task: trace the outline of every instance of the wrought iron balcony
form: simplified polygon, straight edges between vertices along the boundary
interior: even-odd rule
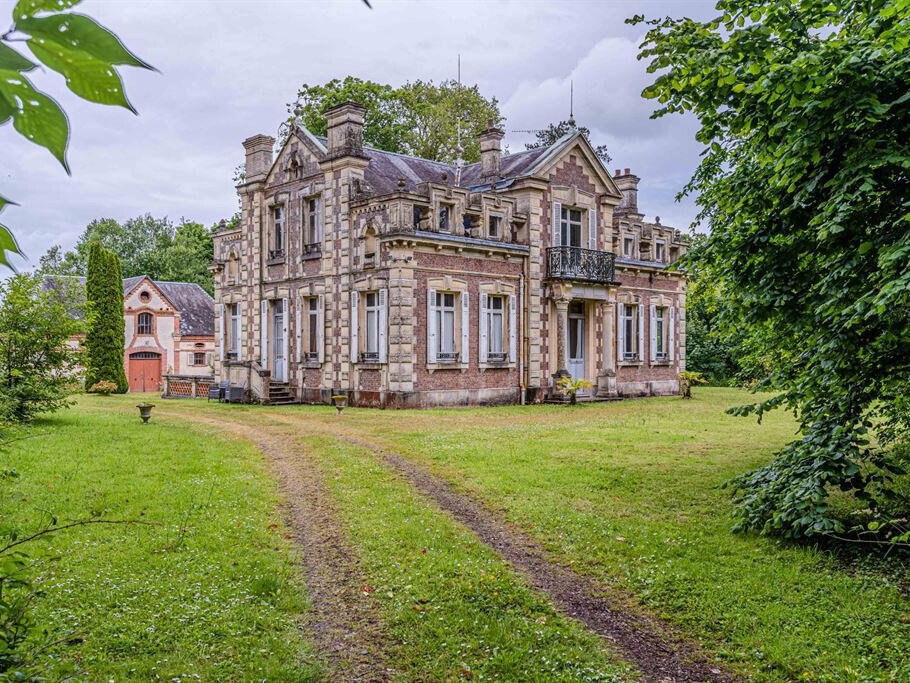
[[[578,247],[561,246],[559,247],[550,247],[547,252],[547,273],[549,278],[584,281],[602,284],[611,284],[615,282],[615,254],[610,252],[586,249]]]

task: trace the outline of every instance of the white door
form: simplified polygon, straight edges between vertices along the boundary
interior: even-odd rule
[[[585,379],[585,329],[584,302],[578,301],[572,301],[569,306],[568,325],[568,371],[573,379]],[[582,389],[579,394],[586,393]]]
[[[272,345],[273,353],[273,371],[272,376],[275,381],[282,382],[287,382],[287,360],[285,356],[285,349],[287,348],[284,335],[286,334],[285,319],[286,313],[284,309],[282,300],[276,300],[273,305],[274,306],[273,325],[273,333],[272,337],[274,341]]]

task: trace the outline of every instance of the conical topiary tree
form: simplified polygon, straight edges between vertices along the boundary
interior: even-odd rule
[[[86,291],[87,297],[86,307],[87,327],[86,342],[85,385],[88,390],[96,383],[103,380],[114,383],[117,387],[117,393],[125,393],[128,387],[123,362],[125,339],[125,331],[123,303],[122,274],[118,256],[114,253],[103,248],[96,242],[90,246],[87,273]]]

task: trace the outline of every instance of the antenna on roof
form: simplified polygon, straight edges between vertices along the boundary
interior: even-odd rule
[[[576,123],[574,117],[574,81],[570,79],[570,113],[568,123],[573,129],[576,128]]]
[[[455,173],[455,186],[460,185],[461,179],[461,174],[464,163],[462,156],[461,134],[460,127],[461,120],[460,102],[461,80],[461,61],[459,52],[458,56],[456,100],[456,150]]]

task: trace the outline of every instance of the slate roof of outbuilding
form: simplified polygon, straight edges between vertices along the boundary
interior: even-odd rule
[[[180,334],[184,336],[214,336],[214,299],[199,285],[194,283],[158,281],[148,278],[174,306],[180,313]],[[73,300],[70,309],[75,317],[81,319],[84,314],[84,295],[85,277],[73,276],[45,276],[42,286],[45,290],[63,291],[65,283],[78,284],[80,288],[68,294]],[[125,296],[148,276],[135,276],[123,279],[123,292]]]

